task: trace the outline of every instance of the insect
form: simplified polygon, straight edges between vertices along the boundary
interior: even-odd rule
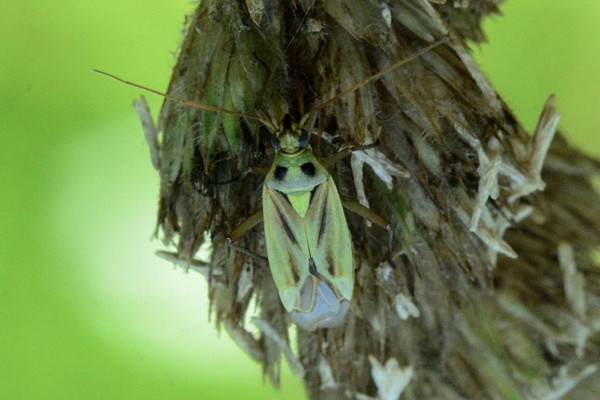
[[[265,116],[248,114],[193,102],[148,88],[101,71],[95,71],[127,84],[193,107],[230,114],[259,121],[270,130],[272,143],[275,150],[274,160],[263,184],[262,207],[228,235],[228,243],[234,248],[247,252],[236,244],[237,240],[263,220],[269,266],[282,304],[297,325],[306,330],[336,327],[343,321],[352,298],[354,285],[354,264],[351,237],[344,213],[344,207],[386,229],[388,233],[388,260],[392,263],[391,251],[393,236],[391,225],[383,218],[356,202],[341,198],[332,177],[325,168],[350,153],[354,149],[348,148],[339,152],[328,160],[319,161],[313,153],[309,143],[310,135],[306,128],[310,116],[345,95],[352,92],[392,70],[416,58],[447,40],[443,38],[429,45],[410,57],[394,64],[345,90],[309,111],[297,123],[287,114],[279,124],[273,122]]]
[[[308,142],[309,134],[303,127],[286,116],[272,135],[272,142],[275,149],[274,159],[263,186],[262,211],[268,259],[273,277],[283,305],[298,325],[307,330],[337,326],[345,316],[352,296],[354,284],[352,246],[341,200],[331,176],[315,156]],[[261,220],[257,218],[244,223],[229,234],[229,241],[234,242]]]

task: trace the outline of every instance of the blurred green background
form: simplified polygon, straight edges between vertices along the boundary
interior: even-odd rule
[[[302,384],[285,369],[280,392],[263,380],[260,367],[208,323],[205,278],[176,270],[152,254],[161,244],[149,241],[155,222],[158,177],[150,164],[141,128],[130,103],[140,92],[90,72],[96,67],[158,89],[166,88],[186,15],[194,8],[190,1],[143,0],[90,2],[65,0],[58,2],[4,1],[0,7],[3,22],[0,26],[0,173],[1,179],[0,284],[0,398],[173,399],[303,399]],[[554,91],[562,116],[561,125],[571,140],[600,157],[600,141],[595,129],[600,125],[600,9],[595,1],[511,0],[503,8],[505,17],[496,17],[486,24],[490,42],[478,49],[478,59],[502,95],[531,130],[547,96]],[[155,116],[162,100],[148,96]]]

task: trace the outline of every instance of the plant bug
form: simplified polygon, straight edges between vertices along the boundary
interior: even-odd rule
[[[410,57],[400,61],[356,84],[310,110],[296,123],[288,114],[278,124],[263,115],[253,115],[194,102],[154,90],[101,71],[96,71],[124,83],[159,95],[171,100],[194,107],[260,121],[271,133],[271,141],[275,151],[274,159],[263,184],[262,209],[257,211],[230,233],[227,238],[231,247],[249,253],[234,242],[263,220],[269,266],[283,306],[297,325],[306,330],[336,327],[343,321],[352,298],[354,286],[354,265],[351,238],[343,209],[347,209],[386,229],[388,233],[388,262],[393,265],[391,251],[393,235],[392,228],[386,220],[360,204],[340,197],[332,177],[326,168],[358,148],[342,150],[328,160],[321,162],[313,153],[309,141],[308,121],[316,112],[342,97],[410,61],[448,40],[444,38],[429,45]]]

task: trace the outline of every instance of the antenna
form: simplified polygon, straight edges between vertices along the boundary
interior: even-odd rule
[[[375,74],[367,78],[344,90],[328,100],[312,108],[304,115],[299,124],[302,128],[311,114],[329,105],[344,96],[355,91],[368,83],[377,79],[389,72],[407,63],[412,61],[436,47],[448,41],[449,37],[445,37],[432,43],[411,56],[407,58],[397,62]]]
[[[93,71],[116,80],[127,85],[131,86],[156,94],[165,98],[182,104],[201,109],[233,115],[259,121],[270,129],[276,129],[271,122],[259,116],[222,108],[201,103],[195,102],[164,93],[150,88],[121,78],[106,72],[95,69]]]
[[[188,100],[162,92],[147,87],[121,78],[106,72],[94,69],[94,72],[101,74],[125,84],[131,86],[156,94],[170,100],[193,107],[205,110],[233,115],[258,121],[260,122],[273,132],[277,131],[276,125],[266,117],[235,111]],[[307,122],[311,115],[348,94],[355,91],[368,83],[377,79],[389,72],[407,63],[412,61],[436,47],[448,41],[449,37],[445,37],[430,44],[413,55],[394,64],[342,91],[333,97],[309,110],[301,119],[298,126],[302,128]]]

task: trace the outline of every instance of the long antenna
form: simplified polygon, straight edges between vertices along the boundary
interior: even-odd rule
[[[375,74],[367,78],[344,90],[328,100],[312,108],[304,115],[299,124],[302,128],[311,114],[327,106],[336,101],[340,98],[360,88],[370,82],[379,78],[389,72],[421,56],[439,45],[448,41],[449,37],[445,37],[430,44],[411,56],[407,58],[397,62]]]
[[[263,119],[258,116],[241,112],[226,109],[218,107],[195,102],[174,96],[155,90],[133,82],[131,82],[116,76],[109,73],[94,69],[93,71],[109,77],[127,85],[131,86],[156,94],[173,101],[190,106],[201,109],[233,115],[259,121],[268,127],[271,127],[271,123]]]
[[[215,112],[219,112],[255,120],[260,122],[273,132],[277,131],[277,127],[268,119],[255,115],[222,108],[188,100],[175,96],[129,81],[106,72],[94,69],[94,72],[101,74],[125,84],[131,86],[156,94],[170,100],[186,105],[197,108]],[[394,64],[342,91],[330,99],[311,109],[304,115],[300,121],[299,126],[303,127],[307,121],[310,115],[336,101],[340,98],[360,88],[370,82],[379,78],[385,74],[419,57],[439,45],[448,41],[449,37],[445,37],[430,44],[413,55]]]

